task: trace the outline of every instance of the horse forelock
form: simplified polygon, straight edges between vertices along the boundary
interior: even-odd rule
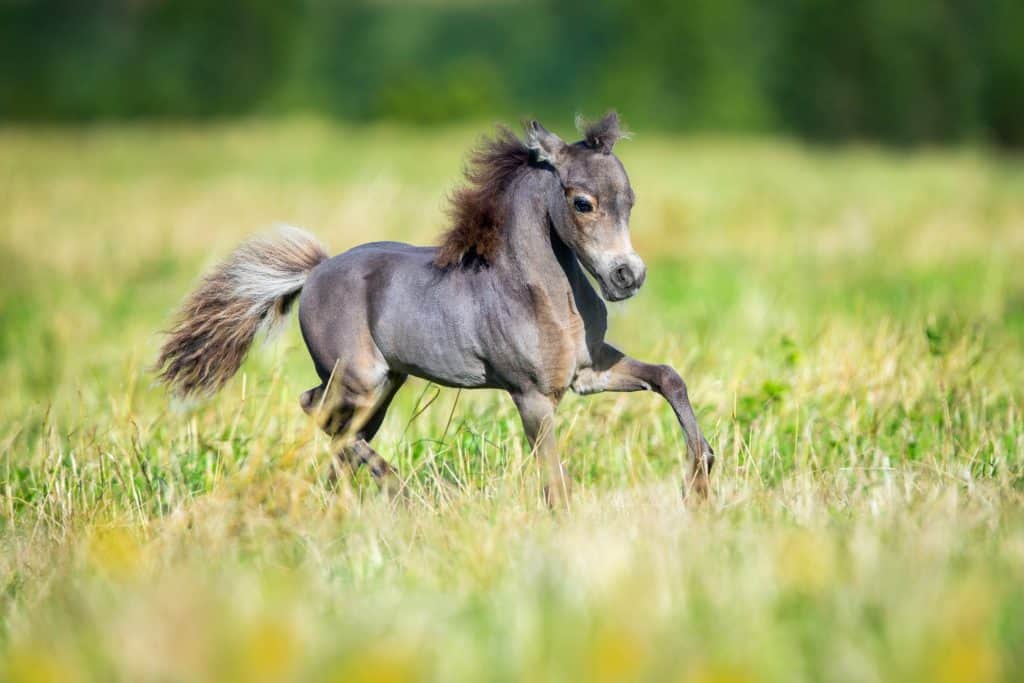
[[[435,261],[438,266],[447,267],[476,262],[493,263],[502,242],[502,230],[509,186],[518,173],[529,164],[531,153],[525,144],[508,128],[499,125],[494,138],[485,138],[470,155],[465,171],[465,184],[453,191],[449,197],[449,215],[452,225],[443,237]]]

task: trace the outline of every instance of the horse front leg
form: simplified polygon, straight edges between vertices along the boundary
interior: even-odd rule
[[[512,395],[521,417],[525,433],[541,467],[546,502],[553,510],[567,507],[571,487],[568,475],[558,456],[554,425],[555,410],[558,400],[538,392],[525,392]]]
[[[684,433],[690,458],[690,466],[684,482],[683,494],[693,491],[702,497],[707,497],[709,488],[709,477],[714,461],[714,453],[700,430],[689,399],[686,383],[671,366],[645,363],[629,357],[609,344],[604,344],[596,355],[593,367],[580,372],[573,384],[572,389],[581,395],[608,391],[623,392],[653,390],[662,395],[671,406]]]

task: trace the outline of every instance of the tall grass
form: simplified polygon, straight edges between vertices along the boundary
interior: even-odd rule
[[[570,512],[553,516],[542,504],[537,474],[510,401],[491,392],[455,392],[412,381],[399,396],[375,444],[410,483],[409,504],[396,508],[381,500],[365,474],[332,489],[326,443],[298,407],[297,394],[317,382],[294,325],[278,344],[256,351],[237,380],[215,399],[185,406],[169,400],[147,371],[171,312],[202,271],[244,237],[284,220],[310,228],[336,250],[379,238],[430,241],[443,225],[442,201],[477,130],[342,129],[299,120],[284,124],[0,131],[0,415],[0,678],[11,680],[644,680],[723,681],[1018,680],[1024,673],[1024,426],[1024,165],[969,150],[898,155],[871,148],[824,151],[771,140],[638,138],[619,149],[635,185],[634,241],[651,268],[640,297],[612,308],[611,340],[640,358],[673,363],[687,380],[704,429],[719,456],[711,501],[684,506],[678,494],[685,445],[668,407],[652,394],[569,397],[560,408],[559,441],[577,486]]]

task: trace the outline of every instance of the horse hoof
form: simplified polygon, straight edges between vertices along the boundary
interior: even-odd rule
[[[388,476],[381,481],[379,486],[381,493],[385,498],[393,503],[404,504],[408,502],[408,488],[397,476]]]
[[[545,502],[549,508],[554,511],[563,511],[568,509],[569,494],[569,490],[567,486],[553,485],[545,485],[543,490]]]
[[[709,497],[710,490],[708,482],[706,478],[701,477],[688,482],[685,482],[681,488],[681,494],[684,501],[690,500],[694,499],[698,501],[706,501]]]
[[[682,488],[682,496],[685,501],[688,497],[691,492],[697,500],[703,501],[708,499],[710,492],[709,476],[714,463],[714,456],[711,452],[706,452],[703,457],[701,463],[695,463],[691,472],[684,480]]]

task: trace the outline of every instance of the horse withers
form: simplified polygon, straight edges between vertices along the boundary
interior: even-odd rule
[[[528,439],[542,466],[548,503],[563,505],[571,483],[556,451],[554,411],[565,393],[655,390],[669,402],[684,432],[691,463],[683,487],[706,496],[714,455],[697,424],[684,381],[672,367],[636,361],[605,341],[607,309],[583,271],[594,277],[605,300],[618,301],[635,295],[644,283],[647,268],[631,245],[628,222],[635,197],[624,168],[612,149],[623,134],[613,111],[598,122],[583,126],[583,139],[570,145],[535,121],[527,125],[525,142],[503,127],[471,156],[464,186],[451,195],[451,227],[436,249],[386,241],[364,244],[331,258],[310,234],[288,227],[276,238],[247,241],[210,273],[185,303],[157,361],[161,379],[180,394],[213,393],[237,371],[260,328],[278,323],[298,299],[300,329],[322,383],[301,395],[300,404],[332,438],[332,448],[345,466],[367,465],[382,488],[394,494],[402,485],[394,469],[370,445],[396,392],[411,374],[448,387],[503,389],[516,404]]]

